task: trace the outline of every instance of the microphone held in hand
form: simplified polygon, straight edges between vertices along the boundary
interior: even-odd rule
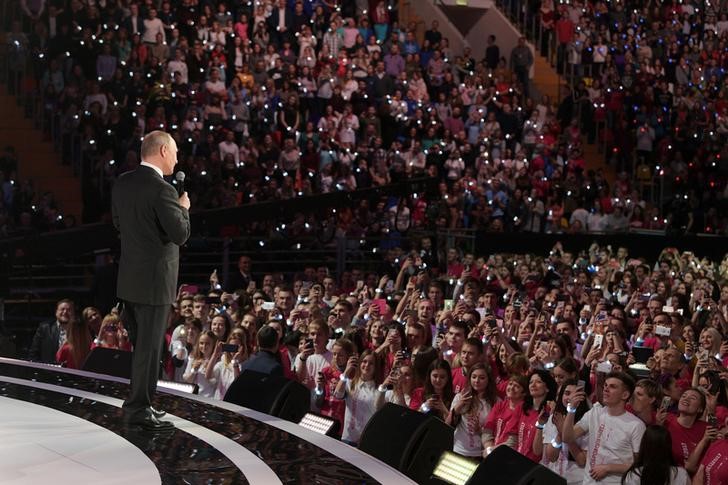
[[[186,177],[185,173],[181,171],[178,171],[175,175],[176,183],[177,181],[176,186],[179,197],[180,196],[185,192],[184,186],[184,182]]]

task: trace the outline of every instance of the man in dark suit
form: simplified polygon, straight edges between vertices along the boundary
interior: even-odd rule
[[[258,330],[257,339],[259,351],[241,365],[241,373],[246,370],[250,370],[269,375],[283,377],[283,369],[278,351],[279,347],[278,334],[276,330],[267,325]]]
[[[286,0],[279,0],[277,6],[273,8],[270,15],[267,20],[271,31],[271,40],[275,42],[278,49],[279,49],[283,46],[283,42],[287,41],[292,42],[294,39],[292,30],[293,24],[293,19],[292,12],[286,8]]]
[[[239,258],[236,271],[231,272],[224,286],[225,290],[226,291],[231,293],[238,289],[247,290],[249,284],[252,279],[250,271],[251,271],[251,257],[244,255]]]
[[[33,339],[29,353],[29,360],[34,361],[48,363],[56,363],[56,353],[65,340],[68,326],[74,317],[74,304],[71,300],[63,299],[58,302],[55,313],[55,321],[41,323],[37,329]]]
[[[139,6],[135,3],[130,4],[130,15],[122,21],[122,26],[126,28],[130,38],[134,35],[137,34],[141,36],[144,34],[145,28],[144,22],[144,18],[139,11]]]
[[[121,249],[117,287],[117,297],[124,302],[122,320],[129,331],[133,349],[132,371],[129,396],[123,406],[126,422],[157,430],[171,425],[158,419],[164,413],[153,410],[151,403],[159,374],[163,339],[171,304],[175,301],[179,264],[179,248],[190,236],[189,201],[186,191],[179,197],[173,187],[163,179],[163,175],[171,175],[177,160],[177,144],[170,135],[161,131],[152,131],[144,137],[141,147],[141,164],[137,169],[121,175],[115,183],[112,194],[112,213],[114,225],[120,231]]]

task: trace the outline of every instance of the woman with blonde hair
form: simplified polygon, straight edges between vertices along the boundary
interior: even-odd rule
[[[215,334],[210,331],[204,331],[198,337],[196,343],[187,364],[186,370],[183,376],[185,382],[199,385],[199,396],[214,398],[217,383],[214,377],[208,379],[205,371],[209,361],[213,356],[217,340]]]
[[[237,328],[233,330],[225,343],[221,340],[217,342],[214,353],[207,363],[205,377],[208,381],[216,383],[213,398],[223,400],[229,386],[240,375],[240,364],[248,358],[247,339],[246,332],[241,328]],[[225,344],[236,347],[237,351],[228,350],[224,348]]]

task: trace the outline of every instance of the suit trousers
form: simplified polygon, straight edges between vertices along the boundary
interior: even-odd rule
[[[160,363],[170,305],[148,305],[129,302],[125,302],[122,320],[127,327],[133,347],[130,395],[123,404],[124,415],[129,418],[140,418],[151,415],[150,406],[155,393],[161,367]]]

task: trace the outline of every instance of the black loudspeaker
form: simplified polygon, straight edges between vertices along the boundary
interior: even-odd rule
[[[131,379],[132,357],[133,352],[100,347],[96,347],[89,353],[81,367],[82,370],[117,377]]]
[[[503,485],[566,485],[566,480],[554,472],[522,455],[508,446],[498,446],[490,453],[468,481],[468,485],[474,484],[489,483]]]
[[[246,370],[232,383],[225,394],[224,401],[229,402],[293,422],[298,424],[310,409],[310,392],[307,387],[297,382],[281,377],[275,377],[254,371]]]
[[[359,449],[397,469],[419,483],[424,483],[429,477],[443,451],[452,450],[454,430],[439,419],[389,402],[370,418],[362,433],[359,445]]]

